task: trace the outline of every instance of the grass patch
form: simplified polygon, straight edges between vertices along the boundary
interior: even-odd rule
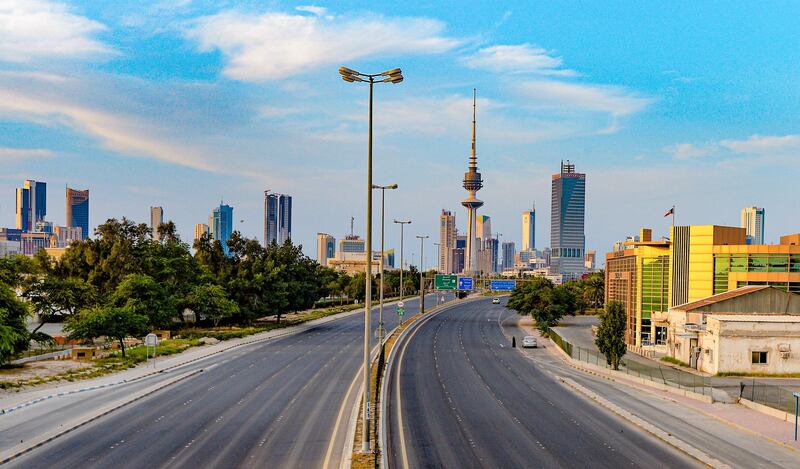
[[[659,360],[669,363],[683,367],[690,368],[692,367],[689,364],[678,359],[670,356],[664,356]]]

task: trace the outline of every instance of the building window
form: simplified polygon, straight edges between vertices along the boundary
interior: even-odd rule
[[[752,364],[767,364],[768,362],[768,352],[764,351],[753,351],[752,354],[751,360]]]

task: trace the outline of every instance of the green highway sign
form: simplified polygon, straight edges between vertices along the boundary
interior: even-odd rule
[[[404,308],[400,307],[398,307],[397,310],[397,314],[398,316],[402,316],[406,313],[405,312]]]
[[[434,290],[456,290],[458,281],[458,275],[435,274]]]

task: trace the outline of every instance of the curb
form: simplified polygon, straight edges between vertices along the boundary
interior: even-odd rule
[[[169,381],[157,385],[139,393],[133,397],[118,404],[114,404],[110,407],[96,414],[86,418],[74,424],[69,424],[67,428],[57,430],[56,433],[36,439],[31,443],[18,445],[3,453],[0,453],[0,465],[5,464],[27,453],[94,421],[119,409],[154,393],[171,385],[191,377],[204,371],[203,369],[199,369],[187,373]]]
[[[564,377],[559,377],[558,380],[588,398],[594,401],[603,407],[670,445],[704,464],[711,467],[718,468],[729,468],[732,467],[724,463],[669,433],[664,431],[614,404],[572,380],[572,379]]]

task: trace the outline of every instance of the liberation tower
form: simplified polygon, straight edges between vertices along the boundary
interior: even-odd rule
[[[472,132],[471,154],[469,160],[468,171],[464,174],[463,186],[468,192],[468,198],[462,201],[462,205],[467,208],[468,219],[465,258],[465,273],[470,274],[477,272],[476,220],[476,210],[483,205],[482,201],[476,198],[476,192],[483,187],[481,175],[477,170],[476,141],[476,90],[473,88],[473,109]]]

